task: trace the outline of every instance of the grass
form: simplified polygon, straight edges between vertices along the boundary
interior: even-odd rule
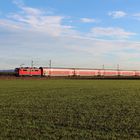
[[[72,140],[74,139],[81,140],[120,139],[133,139],[135,140],[140,139],[140,81],[138,80],[61,80],[17,80],[11,79],[13,80],[0,80],[0,139],[2,140],[6,139],[13,140],[17,139],[52,140]]]

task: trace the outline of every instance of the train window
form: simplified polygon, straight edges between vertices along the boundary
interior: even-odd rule
[[[28,70],[24,70],[22,71],[26,71]]]

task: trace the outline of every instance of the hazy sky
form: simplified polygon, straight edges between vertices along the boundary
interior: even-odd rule
[[[101,68],[104,63],[105,68],[116,68],[117,64],[120,64],[120,67],[124,69],[140,69],[140,0],[1,0],[0,3],[0,69],[14,68],[19,66],[22,64],[26,64],[23,66],[29,66],[32,60],[34,60],[34,66],[48,66],[49,62],[51,58],[53,66],[76,67],[80,67]]]

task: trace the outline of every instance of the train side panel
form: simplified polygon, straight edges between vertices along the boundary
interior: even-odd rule
[[[47,68],[43,68],[42,71],[43,71],[42,74],[44,76],[73,76],[74,74],[74,70],[72,69],[61,69]]]
[[[98,70],[89,70],[79,69],[75,69],[75,76],[98,76]]]
[[[121,70],[120,72],[119,70],[119,75],[122,76],[128,76],[133,77],[131,76],[136,76],[136,72],[134,71],[125,71]]]
[[[138,76],[140,76],[140,71],[135,71],[135,75]]]
[[[107,76],[115,77],[113,76],[118,76],[118,71],[116,70],[105,70],[103,74],[103,75],[109,77]]]

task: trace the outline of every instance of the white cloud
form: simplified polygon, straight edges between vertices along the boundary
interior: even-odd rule
[[[77,51],[82,52],[86,54],[87,53],[92,56],[93,60],[89,61],[92,62],[94,62],[94,64],[97,68],[99,66],[97,65],[105,64],[105,65],[110,67],[111,66],[119,64],[121,65],[121,68],[126,69],[126,68],[131,69],[135,69],[140,68],[138,65],[140,60],[139,56],[140,50],[140,42],[122,41],[113,41],[98,39],[90,39],[92,40],[86,39],[77,39],[77,43],[76,43],[68,47]]]
[[[23,29],[37,30],[38,31],[47,33],[54,36],[58,36],[65,33],[66,32],[71,29],[72,31],[72,26],[63,24],[63,20],[67,17],[56,15],[48,15],[46,11],[39,9],[25,6],[22,2],[16,1],[13,2],[20,8],[20,11],[16,13],[12,13],[7,16],[9,18],[7,19],[1,19],[0,22],[1,25],[13,28],[16,27]]]
[[[140,48],[140,42],[133,42],[125,40],[126,41],[112,40],[94,39],[93,37],[81,36],[72,36],[76,33],[72,33],[72,35],[62,36],[54,36],[47,34],[44,32],[39,32],[36,30],[11,30],[11,31],[7,28],[3,29],[4,34],[0,36],[1,52],[1,61],[10,61],[14,60],[15,64],[13,64],[15,67],[23,63],[27,64],[28,61],[36,59],[36,56],[40,61],[39,66],[42,66],[42,62],[45,66],[46,62],[51,58],[53,61],[53,66],[80,67],[89,67],[100,68],[103,63],[107,69],[111,67],[115,69],[118,62],[122,68],[126,69],[124,68],[135,69],[140,68],[139,60]],[[8,56],[5,58],[5,54]],[[2,49],[2,47],[5,48],[6,49]],[[6,48],[8,48],[8,53]]]
[[[21,2],[17,1],[15,1],[16,5],[20,8],[20,11],[16,13],[10,13],[12,14],[8,15],[8,19],[0,20],[0,24],[4,26],[4,25],[8,27],[15,28],[25,29],[34,30],[41,32],[43,32],[49,34],[53,36],[69,35],[78,36],[83,36],[81,32],[76,31],[73,27],[63,22],[66,18],[65,16],[53,15],[49,15],[43,10],[26,6]],[[100,27],[96,27],[91,29],[91,32],[84,35],[86,37],[101,37],[106,36],[116,38],[127,38],[133,35],[135,35],[135,33],[129,32],[121,28],[116,28],[110,27],[106,28]],[[98,21],[92,18],[81,18],[81,22],[89,23],[93,22],[97,22]],[[120,16],[126,15],[121,11],[116,11],[115,17]]]
[[[11,30],[16,29],[22,29],[22,24],[16,23],[10,20],[4,19],[1,20],[0,18],[0,26],[8,28]]]
[[[137,13],[133,14],[133,16],[138,17],[140,17],[140,13]]]
[[[12,0],[13,3],[19,7],[25,6],[24,5],[24,4],[22,0]]]
[[[137,20],[140,20],[140,13],[136,13],[132,14],[132,17]]]
[[[97,20],[92,18],[81,18],[81,20],[80,18],[81,22],[86,23],[92,23],[97,22]]]
[[[7,29],[5,29],[7,33],[9,34],[4,34],[4,35],[0,37],[0,42],[1,46],[6,49],[1,49],[1,57],[4,57],[1,59],[2,61],[5,56],[5,52],[7,55],[6,60],[9,61],[7,60],[17,59],[15,65],[20,65],[21,63],[25,63],[26,65],[27,61],[28,61],[36,59],[36,57],[40,59],[40,66],[43,60],[44,64],[51,58],[53,61],[53,66],[60,66],[64,65],[68,67],[76,67],[74,66],[81,67],[92,67],[97,68],[101,66],[101,64],[105,64],[105,68],[110,67],[114,68],[114,64],[115,66],[119,63],[121,66],[121,68],[137,68],[140,64],[138,65],[139,61],[140,61],[139,57],[140,51],[140,42],[136,42],[113,40],[111,41],[107,40],[88,38],[84,37],[84,36],[80,38],[71,36],[52,36],[48,35],[45,33],[36,31],[32,31],[28,30],[16,32],[15,30],[9,31],[7,32]],[[6,48],[8,48],[8,53]]]
[[[100,27],[94,27],[96,28],[92,28],[90,35],[97,37],[107,36],[106,37],[108,36],[109,37],[121,39],[119,38],[127,38],[133,35],[134,35],[136,34],[132,32],[128,32],[121,28],[115,27],[117,28],[111,27],[106,27],[108,28]]]
[[[37,16],[39,16],[43,14],[44,12],[41,10],[34,8],[23,6],[21,8],[24,12],[26,14]]]
[[[113,12],[109,12],[108,15],[113,17],[114,18],[121,18],[126,16],[128,14],[123,11],[111,11]]]

